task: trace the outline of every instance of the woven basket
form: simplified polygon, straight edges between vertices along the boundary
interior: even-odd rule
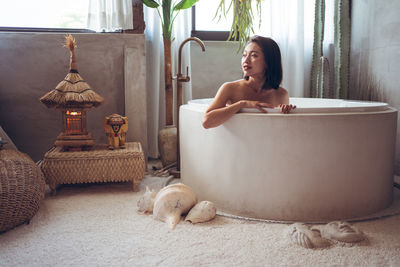
[[[45,194],[45,182],[44,177],[40,169],[32,160],[28,155],[15,150],[7,150],[0,150],[0,233],[11,229],[23,223],[28,223],[38,210],[39,209],[39,205]]]

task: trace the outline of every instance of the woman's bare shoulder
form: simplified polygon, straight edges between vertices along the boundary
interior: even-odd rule
[[[283,95],[288,95],[288,91],[284,88],[283,87],[279,87],[277,91],[278,94]]]
[[[228,88],[235,88],[242,85],[243,81],[244,80],[235,80],[237,81],[233,81],[225,82],[224,85],[223,83],[221,87]]]
[[[231,81],[223,83],[219,89],[219,93],[222,94],[230,96],[236,92],[238,88],[242,87],[241,86],[241,84],[240,80],[236,80],[238,81]]]
[[[278,99],[277,99],[280,104],[289,104],[289,95],[288,91],[284,88],[283,87],[279,87],[276,92],[277,92],[277,95]]]

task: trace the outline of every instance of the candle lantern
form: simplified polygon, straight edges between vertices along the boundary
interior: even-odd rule
[[[67,35],[65,45],[69,50],[71,54],[70,59],[70,70],[66,77],[57,86],[54,90],[52,90],[40,98],[40,101],[50,108],[55,108],[61,111],[62,114],[63,128],[62,132],[58,135],[55,145],[63,147],[66,150],[81,150],[90,147],[94,145],[94,141],[91,135],[87,130],[86,125],[86,113],[89,108],[99,106],[104,100],[101,96],[96,93],[83,79],[77,71],[77,65],[74,50],[76,47],[76,43],[74,39],[71,35]]]

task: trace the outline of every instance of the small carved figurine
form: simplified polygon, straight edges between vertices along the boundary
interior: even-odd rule
[[[122,116],[118,114],[113,114],[104,118],[104,129],[108,139],[108,148],[112,150],[115,148],[125,148],[126,134],[128,130],[128,118]]]

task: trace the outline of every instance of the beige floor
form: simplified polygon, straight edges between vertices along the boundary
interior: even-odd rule
[[[136,203],[142,192],[132,193],[130,183],[100,184],[77,186],[65,186],[59,190],[58,195],[53,197],[47,193],[39,211],[29,225],[23,225],[0,235],[0,266],[240,266],[293,265],[310,266],[321,265],[398,266],[400,259],[400,215],[392,216],[382,219],[353,223],[367,235],[367,240],[354,245],[335,244],[325,249],[308,249],[292,244],[287,235],[288,224],[258,222],[235,219],[219,216],[207,223],[193,225],[187,222],[182,222],[172,231],[162,222],[154,220],[150,215],[144,215],[136,213]],[[141,186],[148,185],[157,188],[166,178],[148,177]]]

